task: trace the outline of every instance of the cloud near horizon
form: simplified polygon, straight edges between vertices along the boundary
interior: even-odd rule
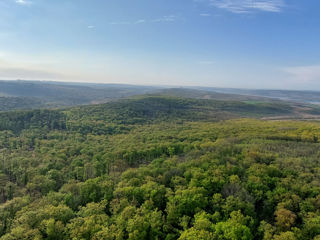
[[[319,82],[320,78],[320,65],[313,65],[309,66],[304,66],[288,67],[283,69],[286,73],[290,74],[294,79],[295,81],[304,83]]]
[[[60,73],[43,70],[35,69],[24,68],[14,67],[0,67],[0,79],[27,79],[54,80],[58,80],[62,79],[66,80],[70,78],[71,77]]]

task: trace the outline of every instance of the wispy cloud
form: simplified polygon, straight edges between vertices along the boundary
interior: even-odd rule
[[[108,24],[113,25],[132,25],[136,24],[153,23],[160,23],[169,22],[173,22],[179,19],[178,16],[174,15],[166,15],[161,17],[153,19],[140,19],[132,21],[117,21],[111,22]]]
[[[203,17],[210,17],[212,15],[208,13],[200,13],[200,16]]]
[[[135,24],[142,24],[148,22],[144,19],[140,19],[136,21]]]
[[[133,23],[134,22],[126,21],[115,21],[113,22],[108,23],[111,25],[128,25]]]
[[[153,19],[152,22],[173,22],[177,20],[179,18],[175,15],[167,15],[165,16],[160,17],[162,18]]]
[[[286,73],[290,74],[296,81],[307,83],[314,82],[319,82],[320,78],[320,65],[313,65],[309,66],[305,66],[289,67],[283,69]]]
[[[218,8],[223,9],[229,11],[233,13],[241,14],[248,13],[256,11],[273,12],[281,12],[283,8],[285,5],[284,0],[207,0],[209,1],[209,5]]]
[[[28,5],[32,3],[31,1],[23,0],[17,0],[15,1],[17,4],[24,5]]]
[[[92,25],[90,25],[86,27],[89,29],[94,29],[96,27]]]

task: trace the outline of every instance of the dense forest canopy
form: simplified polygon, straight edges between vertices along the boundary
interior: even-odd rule
[[[167,239],[191,240],[195,239],[240,240],[289,240],[320,239],[320,123],[313,121],[267,121],[258,118],[294,114],[295,108],[284,103],[244,102],[178,98],[148,95],[111,103],[55,110],[12,111],[0,113],[0,240],[30,239],[119,240]]]

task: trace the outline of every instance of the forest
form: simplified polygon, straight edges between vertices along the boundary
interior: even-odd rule
[[[0,112],[0,240],[48,239],[53,240],[98,240],[102,239],[111,240],[257,240],[320,240],[320,123],[316,121],[282,120],[265,120],[264,117],[293,116],[296,112],[295,106],[279,101],[273,102],[212,100],[156,95],[144,95],[124,100],[103,104],[54,109],[26,110]],[[319,114],[317,108],[303,108],[304,114]]]
[[[0,80],[0,111],[17,110],[48,108],[53,108],[69,106],[75,106],[79,105],[103,103],[139,94],[143,94],[157,90],[157,87],[129,85],[121,84],[105,84],[83,83],[74,83],[42,81],[28,81],[18,80],[14,81],[12,80],[8,81]]]

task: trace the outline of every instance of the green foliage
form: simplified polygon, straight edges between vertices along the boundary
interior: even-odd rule
[[[55,129],[60,130],[65,129],[65,118],[63,114],[57,111],[49,110],[35,110],[31,111],[28,111],[0,113],[0,131],[6,130],[10,130],[15,133],[18,133],[25,129],[46,130],[53,130]]]
[[[0,95],[0,111],[5,111],[21,109],[29,109],[38,108],[42,106],[43,106],[43,102],[41,100],[33,98],[19,97],[1,97]],[[1,96],[1,92],[0,94]]]
[[[217,121],[218,117],[208,120],[220,103],[183,99],[148,97],[101,105],[63,110],[41,110],[0,114],[0,184],[0,239],[97,239],[119,240],[124,239],[211,239],[232,240],[319,239],[320,219],[320,146],[318,141],[320,134],[320,124],[316,122],[288,121],[265,121],[254,119],[240,119]]]

